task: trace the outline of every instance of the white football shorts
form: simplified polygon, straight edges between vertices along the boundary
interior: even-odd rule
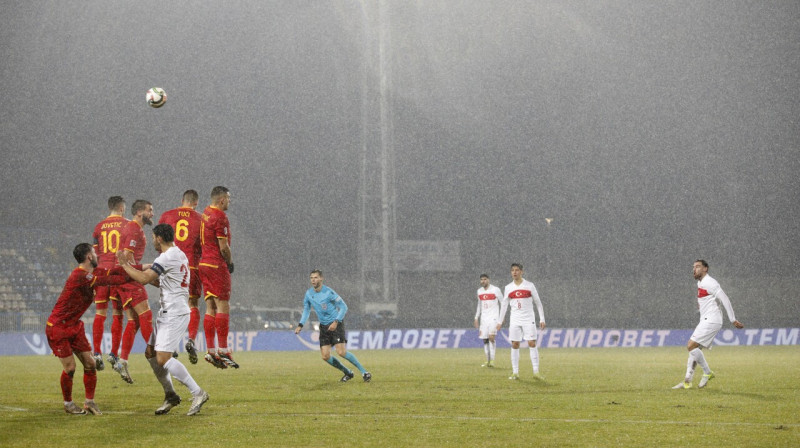
[[[148,345],[153,345],[156,351],[172,353],[179,350],[182,338],[186,332],[189,324],[190,314],[172,315],[165,313],[159,312],[149,340]]]
[[[533,341],[537,340],[538,334],[537,329],[535,323],[529,322],[530,323],[517,324],[513,324],[509,326],[509,340],[518,342],[524,340],[529,341]]]
[[[479,339],[488,339],[492,335],[496,335],[497,331],[497,320],[494,318],[486,318],[488,319],[481,318],[479,329]]]
[[[722,323],[713,323],[702,319],[691,336],[690,339],[706,349],[711,347],[716,336],[722,327]]]

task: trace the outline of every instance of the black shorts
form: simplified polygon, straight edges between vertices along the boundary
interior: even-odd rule
[[[335,330],[330,332],[328,329],[329,325],[320,324],[319,337],[319,343],[320,347],[327,345],[335,345],[341,343],[346,343],[347,341],[345,334],[344,324],[343,322],[339,322]]]

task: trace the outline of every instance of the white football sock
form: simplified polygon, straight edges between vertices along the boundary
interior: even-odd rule
[[[496,349],[496,341],[490,341],[488,345],[489,345],[489,360],[492,361],[495,359]]]
[[[487,358],[487,361],[489,361],[492,359],[490,354],[490,350],[489,343],[486,339],[484,342],[484,351]]]
[[[156,356],[148,359],[152,369],[156,377],[161,384],[166,394],[171,394],[175,392],[171,378],[169,374],[166,369],[158,364]]]
[[[692,354],[690,353],[688,357],[687,364],[687,368],[685,378],[685,382],[689,383],[690,382],[691,382],[695,371],[695,367],[697,364]]]
[[[517,374],[519,373],[519,360],[520,356],[518,347],[517,349],[511,348],[511,353],[512,373]]]
[[[167,371],[179,381],[187,387],[194,396],[202,393],[202,389],[199,387],[186,368],[181,362],[174,358],[170,358],[164,366]]]
[[[710,367],[707,362],[701,349],[699,347],[694,349],[690,353],[701,367],[706,375],[711,373]]]
[[[539,358],[538,347],[531,347],[530,350],[530,355],[534,374],[537,374],[539,371]]]

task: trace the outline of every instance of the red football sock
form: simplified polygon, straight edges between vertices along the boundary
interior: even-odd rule
[[[94,353],[102,353],[101,346],[104,332],[104,328],[106,317],[106,315],[96,314],[94,318],[93,327],[93,339]]]
[[[199,324],[199,309],[196,307],[190,307],[190,319],[188,327],[188,333],[189,339],[195,340],[198,332]]]
[[[111,349],[111,353],[118,357],[122,335],[123,327],[122,323],[123,315],[113,315],[113,319],[111,327],[112,343]]]
[[[216,331],[215,326],[215,317],[209,314],[205,314],[203,324],[204,331],[206,342],[207,350],[212,351],[216,347],[215,342]]]
[[[134,319],[129,319],[126,326],[122,337],[120,358],[127,360],[132,348],[137,330],[137,323]]]
[[[65,402],[72,401],[72,392],[73,380],[72,376],[67,373],[67,372],[62,370],[62,372],[60,380],[63,398]]]
[[[95,392],[96,386],[97,381],[96,370],[92,369],[93,370],[84,370],[84,374],[83,378],[85,389],[85,396],[87,400],[93,400]]]
[[[152,332],[152,312],[148,309],[139,316],[139,322],[142,336],[147,346]]]
[[[219,348],[223,349],[227,349],[227,343],[229,328],[229,314],[217,312],[216,314],[215,323],[217,335],[217,340]]]

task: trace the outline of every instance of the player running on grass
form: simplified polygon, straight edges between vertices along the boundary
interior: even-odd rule
[[[320,352],[323,360],[344,373],[341,382],[346,382],[354,377],[353,371],[346,367],[335,357],[331,355],[331,345],[334,345],[336,352],[359,369],[364,382],[369,382],[373,376],[360,363],[355,355],[347,351],[346,346],[347,342],[343,320],[348,309],[346,304],[336,292],[323,284],[323,276],[321,270],[313,270],[310,275],[310,282],[312,287],[308,289],[305,295],[303,305],[303,312],[299,323],[295,330],[295,334],[299,334],[310,314],[311,307],[315,311],[320,322],[319,336]]]
[[[700,321],[687,343],[688,357],[686,374],[684,380],[672,389],[688,389],[692,387],[692,380],[696,365],[700,365],[704,372],[697,388],[704,388],[715,375],[709,366],[702,351],[703,348],[711,348],[713,342],[723,323],[722,311],[720,305],[724,307],[730,321],[738,330],[745,326],[736,319],[729,299],[717,281],[707,274],[709,266],[705,260],[700,259],[693,263],[693,277],[698,281],[697,285],[698,289],[697,297],[700,316]]]

